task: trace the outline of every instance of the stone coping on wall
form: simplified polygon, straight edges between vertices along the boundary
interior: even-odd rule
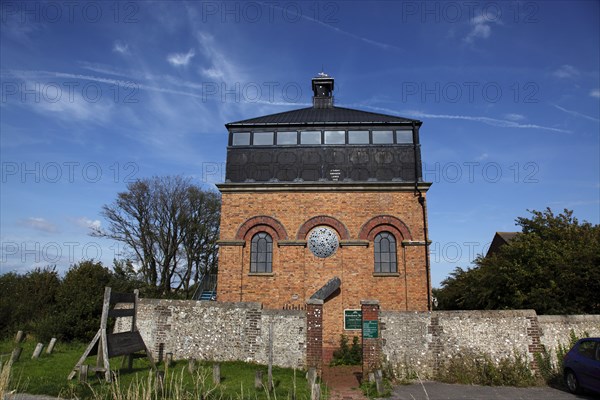
[[[540,324],[547,323],[576,323],[595,322],[599,324],[598,326],[600,329],[600,315],[538,315],[538,320]]]
[[[262,303],[256,302],[229,302],[207,301],[190,300],[170,299],[139,298],[139,302],[143,304],[167,306],[171,305],[176,306],[195,306],[209,308],[240,309],[262,309],[263,307]]]
[[[467,318],[502,318],[518,316],[525,317],[533,317],[538,316],[534,310],[530,309],[523,310],[448,310],[426,311],[401,311],[381,310],[381,315],[408,314],[417,314],[425,316],[463,316]],[[551,318],[555,316],[547,316]]]

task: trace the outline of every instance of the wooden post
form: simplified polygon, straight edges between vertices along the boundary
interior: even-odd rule
[[[22,347],[15,347],[11,355],[11,363],[17,362],[19,359],[23,349]]]
[[[268,373],[268,390],[269,392],[273,390],[273,378],[272,374],[273,356],[273,321],[271,321],[269,325],[269,344],[268,342],[269,348]]]
[[[167,354],[166,352],[165,365],[165,366],[170,367],[173,365],[173,354],[172,352],[168,352]]]
[[[82,364],[79,369],[79,376],[78,378],[80,382],[86,382],[87,380],[89,369],[89,365],[85,364]]]
[[[311,387],[311,400],[320,400],[321,394],[320,385],[316,383]]]
[[[41,353],[43,349],[43,343],[37,343],[37,344],[32,356],[32,359],[36,359],[39,358]]]
[[[380,395],[384,393],[385,390],[384,389],[383,381],[382,372],[381,370],[376,370],[374,373],[374,375],[376,386],[377,393]]]
[[[111,382],[111,377],[110,366],[108,352],[107,327],[108,312],[110,307],[111,289],[110,287],[105,287],[103,302],[103,307],[100,324],[100,341],[98,351],[98,356],[97,360],[99,365],[97,366],[104,368],[105,378],[106,382]]]
[[[219,385],[221,381],[220,366],[220,364],[219,363],[215,363],[214,365],[213,363],[213,382],[215,385]]]
[[[116,357],[121,355],[125,356],[123,360],[123,366],[127,363],[130,370],[132,367],[133,353],[144,350],[153,370],[156,368],[153,358],[141,335],[135,326],[135,317],[137,310],[138,293],[136,291],[132,297],[130,294],[118,293],[112,293],[110,287],[106,287],[104,293],[102,314],[100,324],[100,328],[67,378],[72,380],[77,374],[80,366],[83,364],[94,348],[97,348],[97,359],[95,371],[97,375],[104,375],[106,381],[110,382],[113,377],[110,369],[109,356]],[[117,333],[111,334],[107,332],[108,325],[107,321],[108,317],[119,318],[131,317],[132,325],[129,332],[125,331]],[[110,310],[111,305],[115,305],[120,303],[134,304],[133,308],[120,308],[116,307]],[[109,350],[109,340],[110,339],[111,347]]]
[[[255,375],[255,388],[257,389],[261,389],[263,386],[263,381],[262,383],[263,375],[263,371],[261,370],[256,370]]]
[[[25,336],[23,331],[21,330],[19,330],[16,335],[15,338],[15,342],[16,344],[20,344],[23,340]]]
[[[139,298],[139,289],[134,289],[134,299],[133,308],[134,310],[133,315],[131,318],[131,323],[130,332],[136,331],[137,327],[137,322],[136,318]],[[124,356],[124,362],[127,361],[127,370],[132,372],[133,368],[133,363],[134,357],[132,353],[128,355]],[[146,353],[149,354],[148,349],[146,349]]]
[[[312,387],[316,382],[317,377],[317,373],[316,368],[312,367],[308,369],[307,375],[307,379],[309,387],[313,388]]]
[[[190,374],[193,374],[195,372],[196,368],[196,359],[192,358],[188,360],[188,370]]]
[[[46,351],[47,354],[51,354],[52,353],[54,348],[57,341],[57,339],[56,338],[52,338],[50,342]]]
[[[157,391],[162,391],[164,387],[165,371],[161,371],[157,370],[156,373],[156,379]]]

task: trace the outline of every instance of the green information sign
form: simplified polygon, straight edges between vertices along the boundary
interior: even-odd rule
[[[359,310],[353,309],[344,310],[344,330],[362,330],[362,311],[358,309]]]
[[[363,329],[362,331],[363,339],[374,339],[378,338],[378,321],[376,320],[366,320],[368,321],[363,321]]]

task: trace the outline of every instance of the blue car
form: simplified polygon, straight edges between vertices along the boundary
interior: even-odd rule
[[[594,391],[600,394],[600,338],[586,338],[578,340],[565,356],[563,362],[565,382],[569,390],[573,393],[581,393],[583,389]]]

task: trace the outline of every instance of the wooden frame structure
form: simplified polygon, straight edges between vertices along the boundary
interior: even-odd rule
[[[131,293],[112,293],[111,288],[106,286],[104,294],[103,305],[100,328],[67,378],[72,380],[78,373],[86,378],[88,370],[92,370],[98,374],[103,373],[107,382],[111,382],[111,375],[109,359],[113,357],[124,356],[123,367],[127,361],[128,369],[132,369],[133,358],[145,356],[149,359],[152,369],[156,369],[154,361],[137,328],[136,319],[138,296],[138,289]],[[107,333],[108,317],[114,318],[131,317],[130,331],[115,333]],[[84,363],[87,357],[97,354],[97,360],[96,367],[90,368]],[[117,304],[132,304],[134,307],[124,308],[113,308]],[[146,354],[134,354],[142,351]]]

